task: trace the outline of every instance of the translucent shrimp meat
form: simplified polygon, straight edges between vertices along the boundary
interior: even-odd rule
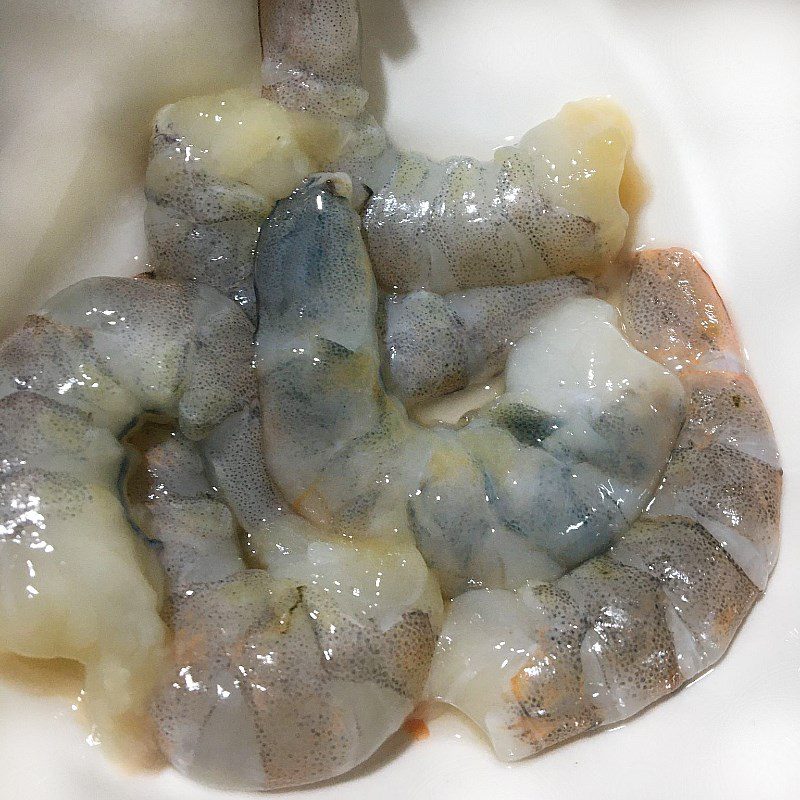
[[[277,199],[288,194],[306,175],[321,168],[340,149],[339,132],[331,125],[307,115],[293,113],[242,90],[230,90],[219,95],[191,98],[166,106],[156,117],[146,181],[147,209],[145,219],[152,268],[160,279],[197,281],[212,286],[241,304],[253,318],[252,260],[260,222],[268,215]]]
[[[132,513],[147,534],[157,541],[170,588],[167,616],[174,639],[167,668],[152,703],[161,745],[174,767],[205,783],[240,790],[276,789],[331,778],[354,767],[370,755],[401,723],[414,706],[425,681],[441,613],[441,601],[421,557],[411,547],[393,543],[355,548],[340,539],[327,538],[291,514],[284,518],[279,540],[274,531],[267,563],[243,555],[234,518],[204,477],[203,449],[176,433],[152,438],[145,452],[146,486],[133,496]],[[227,499],[234,495],[235,464],[224,483]],[[277,496],[269,486],[263,496]],[[241,477],[252,482],[253,472]]]
[[[518,340],[504,372],[508,390],[496,402],[479,410],[458,430],[427,428],[410,421],[402,404],[385,391],[380,379],[380,349],[375,331],[376,287],[358,227],[358,216],[347,201],[351,189],[345,175],[323,176],[308,181],[278,206],[262,230],[256,267],[259,304],[258,357],[267,468],[294,508],[320,524],[370,537],[388,529],[410,532],[449,595],[471,586],[514,586],[525,578],[549,580],[605,549],[630,523],[646,504],[677,437],[684,399],[680,382],[665,368],[634,349],[618,330],[614,308],[599,299],[573,298],[531,321],[528,332]],[[498,316],[518,299],[511,293],[495,296]]]
[[[407,403],[416,403],[445,395],[490,378],[502,371],[508,354],[515,341],[528,333],[533,318],[556,306],[566,298],[589,295],[591,287],[588,281],[572,276],[513,286],[497,286],[446,295],[440,295],[422,290],[405,295],[390,295],[384,300],[382,325],[385,348],[385,378],[389,389]]]
[[[86,702],[103,741],[128,750],[132,722],[145,731],[154,720],[161,749],[177,768],[204,781],[239,788],[270,789],[333,777],[363,761],[401,724],[420,697],[440,624],[441,598],[414,543],[393,538],[356,547],[282,511],[277,492],[264,473],[240,471],[251,463],[214,442],[258,411],[252,361],[253,326],[237,305],[207,286],[96,277],[64,290],[0,348],[0,442],[3,446],[0,647],[27,657],[76,659],[86,667]],[[180,433],[158,448],[150,463],[155,490],[137,497],[118,482],[127,460],[118,439],[149,414],[176,421]],[[276,506],[270,526],[264,513],[255,540],[262,549],[240,548],[236,518],[208,482],[206,469],[219,478],[223,498],[246,519],[251,486],[264,492],[255,502]],[[162,612],[173,635],[168,642]]]
[[[347,172],[371,194],[362,215],[369,251],[380,290],[399,294],[421,289],[441,293],[501,284],[512,285],[573,272],[593,276],[601,273],[621,249],[629,218],[618,197],[632,138],[630,124],[620,108],[604,99],[569,104],[554,118],[526,133],[518,146],[499,148],[491,162],[459,157],[437,163],[420,154],[400,152],[364,109],[367,94],[359,82],[358,17],[355,2],[297,3],[262,1],[261,10],[265,53],[263,98],[241,90],[186,100],[168,106],[156,117],[147,183],[148,208],[146,218],[151,262],[158,278],[207,282],[244,306],[254,320],[252,273],[253,254],[260,220],[307,175],[322,168]]]
[[[500,148],[488,163],[469,157],[455,157],[438,162],[417,153],[406,153],[397,148],[365,109],[367,94],[360,82],[360,48],[357,0],[337,0],[325,3],[261,0],[264,96],[286,108],[330,121],[342,130],[342,151],[327,166],[350,174],[373,191],[364,214],[365,235],[379,287],[385,291],[407,292],[422,289],[442,293],[482,286],[523,283],[564,273],[599,274],[616,257],[625,237],[629,217],[619,200],[619,189],[632,139],[631,126],[621,109],[606,99],[567,104],[559,115],[528,132],[517,146]]]
[[[154,279],[92,278],[60,292],[0,347],[0,650],[34,658],[67,658],[85,666],[87,712],[115,754],[154,743],[177,770],[208,785],[239,790],[283,789],[337,777],[367,760],[421,702],[439,701],[459,708],[486,732],[499,758],[514,761],[637,713],[718,662],[767,582],[778,556],[781,467],[772,431],[722,300],[693,254],[681,249],[638,251],[623,275],[617,262],[629,222],[620,197],[633,136],[626,115],[608,99],[574,102],[486,162],[459,156],[439,162],[399,149],[365,108],[357,0],[259,0],[264,48],[262,97],[241,89],[173,103],[157,115],[146,182],[146,223]],[[446,424],[423,424],[425,405],[496,377],[496,392]]]
[[[164,656],[166,631],[159,614],[163,593],[162,576],[145,541],[132,530],[118,495],[117,478],[126,455],[116,439],[145,411],[172,415],[191,436],[200,435],[241,404],[248,365],[236,357],[238,335],[246,346],[251,336],[249,324],[235,305],[207,287],[187,287],[142,280],[93,278],[63,290],[0,347],[0,445],[2,449],[0,564],[0,649],[33,658],[73,658],[86,668],[86,701],[89,713],[111,747],[126,747],[124,729],[139,723]],[[212,381],[224,371],[226,381]]]
[[[453,601],[428,683],[431,695],[459,707],[487,732],[500,759],[513,760],[538,752],[595,727],[620,721],[675,689],[719,660],[765,584],[777,554],[781,473],[771,428],[752,381],[737,371],[743,363],[734,330],[711,281],[691,254],[682,250],[647,251],[637,255],[621,301],[626,333],[641,349],[671,368],[685,387],[687,400],[683,426],[653,501],[606,554],[591,559],[545,586],[527,580],[513,591],[469,592]]]

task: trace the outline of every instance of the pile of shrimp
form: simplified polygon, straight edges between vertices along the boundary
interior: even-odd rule
[[[156,119],[146,186],[152,273],[136,278],[90,278],[57,294],[0,348],[0,651],[83,663],[89,713],[111,752],[128,749],[131,724],[150,732],[172,766],[195,779],[229,789],[279,789],[333,778],[366,761],[422,701],[440,701],[459,708],[484,730],[499,758],[514,761],[635,714],[717,662],[763,590],[778,555],[781,472],[773,434],[723,303],[695,256],[680,248],[620,254],[629,221],[618,194],[632,139],[625,114],[608,100],[575,102],[487,162],[460,156],[438,162],[397,148],[368,111],[360,74],[357,0],[262,0],[263,89],[261,98],[239,90],[169,105]],[[461,410],[446,423],[431,422],[445,397]],[[470,390],[491,380],[495,393],[476,402]]]

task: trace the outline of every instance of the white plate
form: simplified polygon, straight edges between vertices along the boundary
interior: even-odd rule
[[[427,797],[448,800],[477,797],[542,798],[589,795],[595,798],[796,798],[800,779],[800,548],[794,522],[800,510],[800,447],[798,355],[797,218],[800,207],[800,6],[795,2],[679,2],[482,0],[364,0],[373,89],[380,95],[378,66],[385,65],[386,124],[401,143],[441,155],[463,151],[485,156],[507,136],[517,136],[570,99],[609,93],[629,108],[637,133],[637,157],[652,186],[651,201],[640,222],[637,243],[680,244],[699,251],[733,313],[775,425],[786,471],[783,551],[772,582],[724,659],[711,674],[616,730],[596,734],[524,763],[502,766],[475,733],[450,716],[432,722],[429,740],[395,746],[344,782],[287,794],[294,799]],[[5,332],[53,290],[86,274],[139,272],[144,259],[141,184],[149,116],[161,102],[249,79],[254,74],[257,48],[252,0],[71,0],[57,4],[40,0],[5,0],[0,35],[3,72],[0,147],[0,253],[3,258],[1,324]],[[9,686],[0,689],[0,797],[51,800],[178,800],[225,797],[167,772],[127,777],[83,741],[84,734],[62,699],[32,696]]]

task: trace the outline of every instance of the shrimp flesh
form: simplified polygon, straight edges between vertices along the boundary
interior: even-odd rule
[[[333,777],[365,760],[400,725],[421,696],[440,623],[441,599],[425,564],[411,541],[364,542],[357,546],[313,528],[284,508],[271,481],[219,439],[247,426],[258,406],[252,362],[253,326],[239,307],[210,287],[139,279],[96,278],[81,282],[56,296],[0,349],[0,441],[3,445],[0,648],[28,657],[76,659],[86,666],[86,701],[94,722],[120,749],[126,745],[123,726],[150,718],[142,710],[151,706],[161,748],[177,768],[204,781],[237,788],[270,789]],[[155,490],[133,508],[117,479],[127,460],[118,439],[147,414],[177,421],[179,433],[172,450],[162,446],[151,460]],[[211,488],[203,459],[205,450],[224,497],[247,522],[248,504],[261,504],[255,539],[261,547],[245,561],[233,514]],[[163,613],[173,635],[170,643],[159,611],[166,596]],[[253,486],[264,491],[257,500],[249,493]]]
[[[411,421],[402,405],[386,391],[380,378],[381,354],[375,329],[377,289],[355,211],[346,199],[351,189],[345,175],[323,176],[309,181],[278,205],[261,232],[256,269],[259,321],[257,354],[267,468],[293,507],[318,524],[369,537],[386,530],[409,531],[450,596],[469,586],[515,586],[523,579],[548,580],[602,551],[630,524],[647,502],[678,435],[684,397],[680,382],[671,372],[633,348],[618,330],[614,308],[597,298],[572,298],[529,322],[529,330],[516,343],[505,370],[506,392],[492,404],[477,410],[461,429],[426,428]],[[498,316],[517,303],[518,293],[494,294]],[[424,376],[425,352],[415,371]],[[429,322],[421,312],[420,328]]]
[[[363,215],[364,232],[380,290],[400,294],[422,289],[441,294],[489,286],[518,284],[574,272],[593,277],[603,272],[621,248],[629,218],[619,199],[620,184],[632,141],[631,125],[621,110],[606,99],[567,104],[558,116],[529,131],[517,146],[499,148],[491,162],[459,157],[439,162],[397,149],[364,109],[368,93],[360,85],[359,26],[356,2],[347,0],[322,3],[261,0],[264,96],[258,99],[241,90],[180,101],[164,108],[156,118],[146,185],[148,202],[146,220],[152,267],[159,278],[202,281],[218,289],[241,304],[255,320],[252,278],[253,255],[260,220],[308,174],[322,169],[346,171],[370,193]]]
[[[670,368],[683,384],[687,399],[683,425],[653,501],[606,553],[589,560],[557,580],[541,586],[528,580],[512,591],[470,592],[456,599],[450,609],[429,680],[429,694],[460,708],[488,733],[498,757],[514,761],[591,729],[629,717],[711,666],[721,657],[748,611],[763,590],[776,559],[778,543],[778,510],[782,476],[770,424],[752,381],[741,372],[743,358],[727,313],[709,278],[691,253],[678,249],[642,252],[636,257],[620,303],[626,334],[642,351]]]
[[[160,440],[154,436],[145,454],[149,484],[132,505],[133,515],[149,536],[157,540],[169,590],[166,616],[174,637],[169,667],[164,671],[152,705],[161,747],[175,767],[204,783],[240,790],[276,789],[330,778],[349,770],[368,757],[398,727],[413,708],[426,680],[442,603],[419,553],[404,545],[350,547],[344,540],[328,538],[291,514],[284,519],[279,539],[273,538],[269,562],[243,557],[232,512],[217,496],[204,473],[203,447],[174,432]],[[270,486],[262,497],[276,494]]]
[[[588,295],[591,288],[588,282],[573,275],[514,286],[500,286],[472,289],[465,292],[441,295],[422,290],[405,295],[388,295],[380,312],[384,315],[382,339],[385,343],[385,380],[389,389],[407,403],[415,403],[451,393],[492,377],[502,370],[515,341],[527,333],[533,318],[553,308],[567,298]]]
[[[182,286],[137,279],[93,278],[63,290],[0,347],[0,444],[2,448],[2,484],[0,488],[0,649],[30,657],[75,659],[86,667],[86,705],[96,725],[110,737],[140,718],[164,657],[166,631],[159,614],[164,588],[161,573],[146,542],[133,531],[118,494],[117,479],[126,456],[117,439],[146,411],[175,417],[187,435],[198,438],[239,407],[247,395],[248,365],[239,348],[250,343],[250,326],[236,305],[206,286]]]
[[[458,707],[487,733],[499,758],[516,760],[636,713],[717,662],[764,588],[777,558],[782,474],[774,437],[723,303],[694,255],[678,249],[637,252],[623,278],[615,267],[629,221],[619,196],[633,135],[624,113],[607,100],[575,102],[487,162],[460,156],[440,162],[398,149],[370,113],[360,75],[358,0],[259,0],[264,50],[262,97],[240,90],[173,103],[157,115],[146,179],[146,225],[154,277],[88,279],[59,293],[0,347],[0,650],[34,658],[69,658],[85,665],[87,711],[115,753],[130,748],[130,724],[146,732],[177,770],[208,784],[243,791],[287,788],[342,775],[370,757],[422,700]],[[497,377],[497,394],[446,424],[423,424],[425,403]]]
[[[346,172],[373,191],[364,214],[365,237],[380,289],[404,293],[420,289],[443,293],[483,286],[521,283],[576,271],[589,276],[600,274],[620,252],[629,218],[619,199],[619,188],[632,140],[631,126],[621,109],[606,99],[568,104],[557,117],[528,132],[517,146],[499,148],[491,162],[468,157],[454,157],[438,162],[422,155],[399,150],[365,108],[368,96],[360,82],[360,45],[357,0],[305,1],[260,0],[264,57],[262,68],[263,95],[286,109],[326,120],[341,131],[341,149],[327,168]]]

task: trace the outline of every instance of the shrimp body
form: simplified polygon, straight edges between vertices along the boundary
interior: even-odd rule
[[[240,304],[254,320],[252,265],[259,224],[270,213],[277,199],[288,194],[306,175],[321,168],[338,149],[338,133],[335,128],[307,115],[293,113],[238,89],[220,94],[183,100],[162,109],[156,117],[146,180],[147,207],[145,221],[150,251],[150,261],[159,279],[196,281],[212,286]]]
[[[385,378],[389,389],[409,404],[442,396],[490,378],[502,371],[514,342],[528,333],[532,319],[551,309],[567,298],[589,295],[590,283],[573,276],[512,286],[496,286],[443,295],[422,290],[405,295],[389,295],[384,304]]]
[[[178,769],[197,780],[231,789],[252,790],[276,789],[335,777],[362,762],[401,724],[422,693],[442,605],[422,558],[411,548],[400,545],[350,547],[345,540],[327,537],[291,515],[283,520],[280,534],[274,531],[269,564],[260,557],[243,558],[233,514],[217,496],[204,475],[203,448],[174,433],[164,441],[155,441],[145,452],[148,485],[131,506],[132,513],[147,534],[157,540],[170,591],[165,613],[174,637],[168,668],[164,672],[152,705],[163,751]],[[223,486],[230,491],[233,468]]]
[[[260,299],[258,355],[267,468],[294,507],[322,524],[370,537],[387,530],[410,532],[449,595],[471,585],[515,586],[524,577],[547,580],[604,550],[643,508],[677,437],[683,399],[680,383],[668,370],[635,350],[618,331],[614,309],[599,299],[575,298],[534,319],[516,345],[505,370],[506,392],[457,430],[423,427],[410,421],[403,406],[385,390],[380,380],[381,354],[375,330],[376,286],[358,227],[358,216],[347,201],[350,186],[343,176],[325,176],[309,181],[278,205],[262,231],[257,260],[257,294]],[[513,306],[517,294],[496,295]]]
[[[607,100],[575,102],[487,162],[460,156],[439,162],[397,148],[368,112],[360,78],[358,0],[260,0],[264,52],[262,98],[238,90],[174,103],[157,116],[147,180],[146,224],[156,280],[93,278],[62,291],[0,347],[0,649],[35,658],[69,658],[85,665],[89,714],[115,749],[128,748],[130,724],[150,729],[163,753],[178,770],[208,784],[243,790],[280,789],[333,778],[367,760],[422,699],[458,706],[486,731],[501,759],[515,760],[636,713],[718,661],[767,582],[778,552],[781,468],[772,432],[721,299],[695,258],[682,249],[639,252],[621,288],[609,278],[629,223],[619,193],[632,138],[626,115]],[[450,424],[422,425],[424,403],[497,376],[497,394]]]
[[[253,313],[252,258],[260,220],[308,174],[323,169],[345,171],[371,192],[363,214],[363,225],[378,286],[384,292],[405,293],[421,289],[442,293],[503,284],[512,285],[574,272],[596,277],[613,261],[625,237],[629,217],[619,200],[619,188],[632,139],[630,124],[621,109],[605,99],[568,104],[557,116],[528,132],[516,146],[499,148],[490,162],[459,156],[439,162],[398,149],[364,109],[367,95],[360,83],[358,4],[350,1],[301,4],[262,0],[261,11],[264,51],[262,99],[240,91],[182,101],[165,108],[156,119],[147,186],[147,226],[153,266],[159,278],[199,280],[214,286]]]
[[[237,305],[209,287],[138,279],[95,278],[65,289],[0,348],[0,441],[3,445],[0,648],[30,657],[75,659],[86,665],[86,703],[102,734],[122,748],[130,722],[148,725],[151,705],[161,748],[176,767],[207,782],[252,789],[276,788],[333,777],[365,760],[399,726],[420,698],[440,624],[441,598],[414,543],[392,540],[356,547],[289,514],[270,480],[221,442],[259,417],[252,359],[253,326]],[[177,422],[179,445],[153,455],[151,472],[157,489],[135,505],[117,482],[127,460],[118,440],[147,413]],[[243,550],[238,541],[237,515],[247,529],[255,502],[259,518]],[[219,481],[224,504],[206,478],[207,468]],[[160,612],[164,615],[174,636],[168,643]]]
[[[199,437],[242,404],[248,368],[236,355],[237,344],[246,346],[251,336],[249,324],[235,305],[207,287],[185,287],[144,280],[92,278],[62,291],[0,347],[0,443],[3,453],[0,552],[0,649],[35,658],[70,657],[86,667],[86,702],[93,719],[116,747],[118,730],[140,719],[165,653],[165,629],[159,615],[164,583],[150,548],[131,528],[117,491],[117,479],[126,455],[116,439],[145,411],[176,417],[189,436]],[[225,374],[225,381],[210,378]]]
[[[440,293],[500,284],[515,284],[572,272],[595,276],[613,260],[622,245],[629,218],[619,200],[619,187],[632,139],[630,124],[622,111],[608,100],[567,104],[557,117],[528,132],[517,146],[500,148],[490,162],[460,156],[438,162],[417,153],[406,153],[397,148],[365,109],[367,95],[359,81],[360,62],[358,6],[354,0],[298,4],[261,0],[264,96],[290,110],[327,119],[342,130],[342,150],[327,166],[350,174],[373,191],[364,214],[365,236],[379,287],[385,291],[406,292],[422,289]]]
[[[752,381],[737,371],[743,362],[734,331],[711,281],[691,254],[681,250],[648,251],[637,256],[622,299],[625,330],[638,347],[672,368],[687,392],[684,423],[653,501],[605,554],[591,559],[547,586],[524,581],[514,592],[468,593],[455,600],[442,635],[429,684],[431,694],[462,709],[487,731],[500,758],[519,759],[596,727],[629,717],[718,661],[764,586],[775,561],[778,539],[777,512],[782,477],[771,428]],[[642,289],[655,284],[662,288],[658,295]]]

